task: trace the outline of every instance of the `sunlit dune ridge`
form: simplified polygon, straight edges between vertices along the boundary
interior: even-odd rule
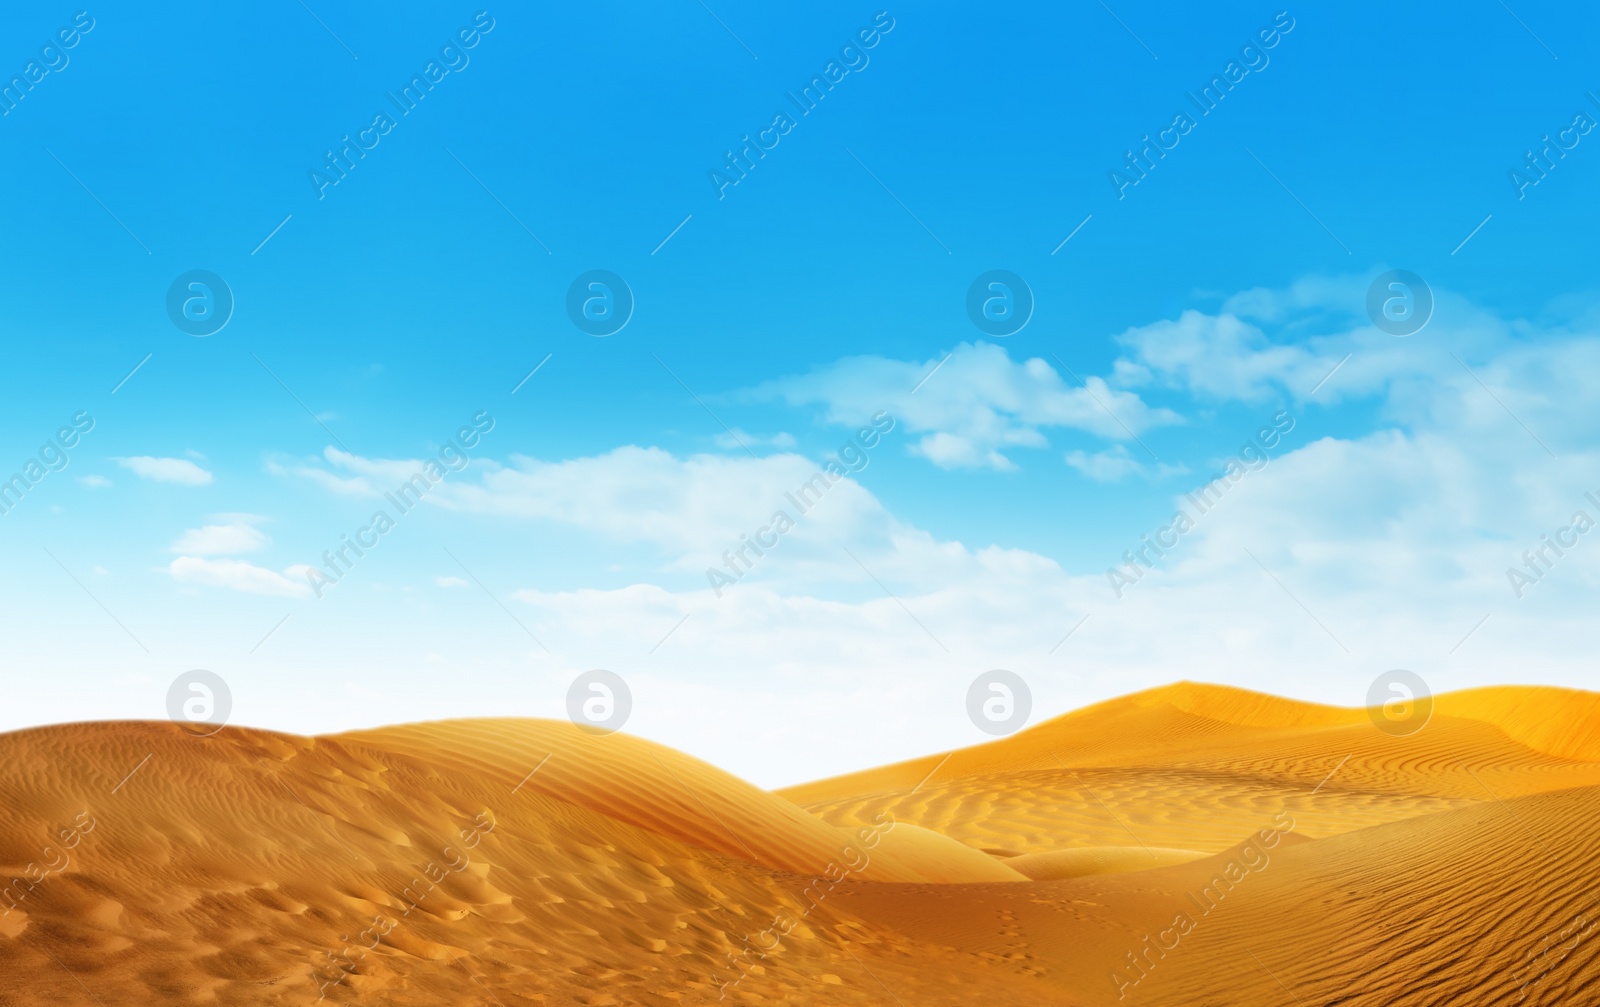
[[[1381,731],[1366,710],[1318,706],[1220,686],[1180,683],[1070,712],[998,741],[769,793],[696,759],[636,737],[591,734],[566,723],[510,718],[438,722],[311,738],[229,727],[203,738],[168,723],[77,723],[0,735],[0,1004],[457,1004],[1221,1004],[1598,1003],[1589,927],[1600,794],[1600,695],[1513,685],[1438,696],[1425,728],[1403,737]]]

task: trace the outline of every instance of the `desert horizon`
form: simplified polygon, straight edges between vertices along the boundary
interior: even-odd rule
[[[1326,707],[1225,686],[1182,681],[1068,712],[987,743],[768,792],[655,742],[558,721],[512,718],[453,719],[307,738],[230,725],[205,734],[190,725],[136,721],[59,724],[0,735],[3,802],[0,978],[19,1004],[595,1003],[839,1003],[1198,1004],[1278,1002],[1376,1004],[1471,1002],[1569,1003],[1595,979],[1582,885],[1594,858],[1584,825],[1600,807],[1600,694],[1543,686],[1506,686],[1423,697],[1427,709]],[[1435,939],[1441,920],[1461,928],[1474,953]]]
[[[1600,10],[1529,0],[1462,5],[1173,5],[1129,0],[895,7],[723,0],[448,7],[411,1],[57,6],[29,1],[0,10],[0,122],[14,183],[0,301],[0,902],[0,1007],[1600,1007],[1591,879],[1600,871],[1600,693],[1593,608],[1600,586],[1600,291],[1595,282],[1600,170]]]

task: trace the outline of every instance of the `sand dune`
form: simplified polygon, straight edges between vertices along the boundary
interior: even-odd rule
[[[1488,719],[1500,707],[1474,692],[1438,697],[1433,718],[1419,734],[1398,738],[1376,730],[1365,711],[1316,706],[1229,688],[1182,683],[1078,710],[997,742],[795,787],[780,793],[831,822],[846,824],[887,812],[977,846],[1033,853],[1078,846],[1145,844],[1211,852],[1232,844],[1281,807],[1300,817],[1302,834],[1321,837],[1512,795],[1600,784],[1600,765],[1546,753],[1514,739],[1508,731],[1538,735],[1574,751],[1588,736],[1566,690],[1508,689],[1519,701],[1506,712],[1506,728]],[[1477,711],[1475,720],[1455,711]]]
[[[232,727],[200,739],[166,723],[73,724],[0,735],[0,1004],[429,1004],[1269,1004],[1571,1004],[1600,1001],[1590,937],[1600,794],[1600,695],[1512,686],[1439,696],[1427,728],[1406,738],[1377,731],[1365,711],[1323,707],[1220,687],[1182,683],[1078,710],[989,744],[769,793],[684,754],[632,737],[592,735],[564,723],[507,719],[439,722],[309,739]]]
[[[1057,880],[1094,875],[1132,872],[1202,859],[1207,855],[1198,851],[1145,846],[1087,846],[1020,855],[1007,859],[1006,865],[1033,880]]]

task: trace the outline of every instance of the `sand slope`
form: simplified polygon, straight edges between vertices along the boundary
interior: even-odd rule
[[[312,739],[232,728],[198,739],[167,723],[75,724],[0,735],[0,1004],[310,1004],[326,1000],[380,1004],[1188,1004],[1599,1003],[1592,927],[1600,796],[1600,696],[1515,686],[1440,696],[1428,728],[1406,739],[1380,733],[1364,713],[1186,682],[1082,709],[989,744],[769,794],[682,753],[627,736],[594,737],[567,724],[513,719],[440,722]]]
[[[1600,783],[1600,765],[1542,751],[1514,738],[1511,732],[1584,757],[1600,758],[1591,694],[1578,704],[1568,690],[1512,688],[1440,696],[1426,729],[1406,738],[1377,731],[1365,712],[1306,704],[1231,688],[1181,683],[1085,708],[989,744],[791,788],[780,793],[832,822],[846,824],[887,812],[976,846],[1036,854],[1064,847],[1139,845],[1215,852],[1235,842],[1281,807],[1300,816],[1300,833],[1320,837],[1508,796]]]

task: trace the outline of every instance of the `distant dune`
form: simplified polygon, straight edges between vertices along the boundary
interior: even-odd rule
[[[1405,738],[1378,731],[1366,711],[1312,705],[1219,686],[1180,683],[1076,710],[996,742],[768,793],[691,757],[633,737],[592,735],[563,722],[503,719],[438,722],[312,738],[233,728],[200,739],[169,723],[75,723],[0,736],[0,1005],[397,1005],[734,1004],[1009,1005],[1379,1005],[1600,1003],[1594,938],[1600,785],[1600,694],[1509,685],[1439,696],[1427,727]]]

